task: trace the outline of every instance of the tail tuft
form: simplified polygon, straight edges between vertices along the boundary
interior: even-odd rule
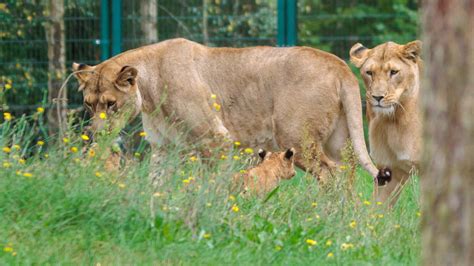
[[[380,168],[378,175],[377,173],[376,181],[379,186],[383,186],[390,182],[392,178],[392,170],[386,167],[381,169]]]

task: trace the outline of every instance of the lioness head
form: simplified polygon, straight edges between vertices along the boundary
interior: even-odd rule
[[[274,174],[279,179],[291,179],[296,173],[294,166],[294,159],[295,149],[291,148],[283,152],[278,152],[272,153],[261,149],[258,153],[261,159],[261,161],[259,165],[255,167],[255,169],[264,170],[260,172],[265,172]]]
[[[91,115],[92,119],[91,128],[93,132],[103,129],[104,125],[109,121],[110,128],[123,128],[128,120],[135,117],[139,113],[141,106],[141,97],[137,85],[137,69],[131,66],[122,66],[117,64],[105,63],[95,66],[73,63],[72,69],[76,72],[75,75],[79,83],[79,91],[83,91],[84,106]]]
[[[350,51],[350,60],[355,66],[359,68],[367,90],[367,102],[371,105],[373,112],[392,115],[398,106],[403,108],[403,103],[406,98],[412,97],[418,93],[419,83],[419,70],[421,46],[421,41],[414,41],[404,45],[400,45],[392,42],[385,43],[377,46],[373,49],[369,49],[358,43],[353,46]]]

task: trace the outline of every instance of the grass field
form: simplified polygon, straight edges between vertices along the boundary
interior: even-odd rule
[[[336,177],[322,189],[313,177],[300,171],[294,179],[284,182],[264,198],[243,198],[229,189],[231,176],[246,166],[250,156],[237,147],[231,151],[214,151],[214,156],[205,161],[192,153],[194,147],[187,147],[178,142],[170,145],[165,162],[152,170],[164,169],[163,185],[156,190],[152,190],[148,177],[149,168],[147,154],[144,160],[131,159],[121,171],[107,172],[103,167],[104,147],[110,147],[110,138],[100,141],[94,154],[81,152],[83,141],[79,135],[70,134],[68,139],[58,144],[38,142],[35,136],[41,132],[41,124],[25,119],[16,122],[12,120],[2,123],[0,183],[0,265],[31,264],[77,264],[110,265],[120,264],[209,265],[235,264],[338,265],[417,265],[420,254],[420,240],[419,185],[416,177],[408,183],[397,205],[389,212],[385,206],[372,201],[371,178],[358,168],[354,183],[348,182],[353,165],[346,163]]]

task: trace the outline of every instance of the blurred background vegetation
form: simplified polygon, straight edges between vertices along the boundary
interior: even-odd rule
[[[118,2],[120,7],[119,49],[122,51],[155,42],[177,37],[183,37],[213,46],[232,46],[277,45],[279,4],[286,1],[297,2],[297,45],[312,46],[335,54],[347,60],[349,48],[356,42],[360,42],[369,47],[389,40],[402,43],[418,37],[419,27],[418,10],[419,0],[231,0],[130,0]],[[37,106],[50,107],[47,95],[55,84],[51,79],[64,80],[73,61],[91,64],[95,64],[117,52],[112,51],[109,55],[108,46],[112,45],[112,40],[104,34],[101,17],[107,16],[106,22],[110,24],[110,32],[116,30],[116,24],[111,17],[115,0],[92,1],[88,0],[41,1],[29,0],[25,1],[7,0],[0,4],[0,105],[1,111],[18,115],[36,110]],[[56,18],[57,25],[63,25],[63,31],[48,33],[63,35],[64,48],[58,47],[57,51],[63,51],[63,66],[51,66],[52,55],[48,56],[48,48],[57,44],[47,38],[48,31]],[[72,81],[68,86],[68,107],[73,108],[80,106],[82,95],[78,94]],[[63,9],[59,14],[57,4]]]

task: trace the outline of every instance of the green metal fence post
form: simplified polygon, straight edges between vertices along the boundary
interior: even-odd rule
[[[103,61],[109,58],[110,56],[110,24],[109,5],[109,1],[107,0],[101,0],[101,6],[100,21],[101,25],[100,30],[100,35],[101,57],[101,61]]]
[[[277,7],[277,45],[280,46],[285,46],[286,44],[286,0],[278,0]]]
[[[295,46],[297,43],[297,0],[287,0],[286,3],[286,45],[289,46]]]
[[[121,22],[122,16],[122,0],[112,0],[112,33],[112,46],[111,53],[112,51],[112,56],[119,54],[121,52],[122,40],[122,20]]]

